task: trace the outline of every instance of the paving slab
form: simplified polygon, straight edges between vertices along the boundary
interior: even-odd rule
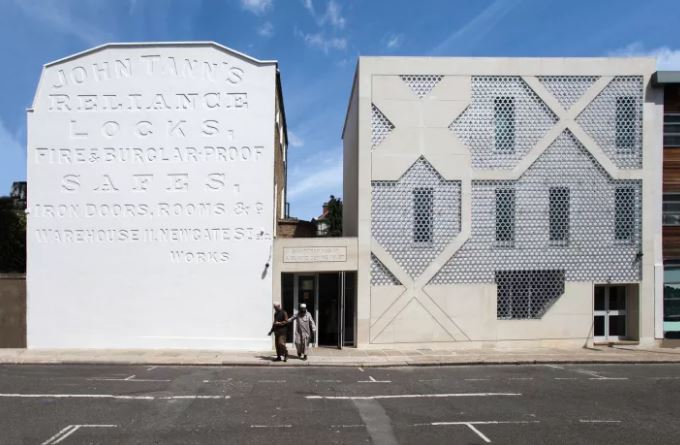
[[[292,353],[287,363],[273,362],[274,352],[258,351],[150,350],[137,349],[131,350],[69,349],[0,349],[0,364],[137,364],[152,365],[167,364],[190,365],[271,366],[363,366],[368,367],[383,366],[422,366],[488,364],[574,363],[649,363],[680,362],[680,348],[597,347],[565,349],[548,348],[498,349],[483,348],[475,349],[434,349],[422,350],[370,349],[364,350],[350,349],[336,350],[328,348],[319,348],[312,351],[307,361],[298,360]]]

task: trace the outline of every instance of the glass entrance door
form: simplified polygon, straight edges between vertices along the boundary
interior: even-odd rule
[[[627,302],[626,287],[622,285],[595,286],[594,293],[594,324],[593,333],[595,342],[604,342],[617,341],[626,337],[627,333]]]
[[[294,291],[294,305],[293,314],[297,314],[299,309],[300,304],[306,304],[307,310],[310,313],[317,324],[317,333],[318,331],[318,275],[314,274],[307,275],[296,275]],[[318,346],[318,335],[315,335],[310,342],[312,346]],[[296,330],[294,325],[293,330],[294,336],[296,331]]]

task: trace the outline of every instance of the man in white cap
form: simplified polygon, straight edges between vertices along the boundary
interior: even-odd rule
[[[297,319],[296,328],[295,342],[297,353],[299,358],[306,361],[308,352],[311,335],[316,332],[316,325],[311,315],[307,310],[306,304],[300,304],[299,311],[296,315],[288,319],[286,323],[290,323]]]

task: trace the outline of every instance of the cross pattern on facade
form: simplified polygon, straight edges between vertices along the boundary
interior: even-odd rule
[[[427,292],[426,286],[441,268],[470,237],[471,187],[472,180],[517,180],[564,131],[569,130],[575,137],[613,179],[642,179],[642,169],[620,169],[589,134],[577,122],[578,117],[613,80],[614,76],[602,76],[593,82],[578,99],[572,98],[567,101],[552,94],[541,81],[539,76],[522,76],[521,78],[556,116],[556,122],[512,169],[472,169],[469,150],[448,128],[449,124],[459,117],[470,103],[471,97],[468,87],[467,99],[449,103],[449,108],[443,111],[440,101],[427,101],[427,95],[418,94],[419,100],[413,104],[406,101],[381,101],[378,96],[373,101],[387,120],[392,124],[389,137],[384,138],[372,153],[373,180],[393,180],[400,177],[420,157],[425,158],[446,180],[461,180],[461,229],[458,235],[449,242],[421,274],[413,278],[374,237],[371,244],[373,254],[402,284],[395,299],[371,325],[371,339],[375,340],[414,299],[422,306],[454,340],[470,339]],[[448,80],[454,76],[445,76],[431,89],[430,94],[436,94],[447,88],[460,88],[462,83]],[[443,130],[448,131],[452,138],[443,137]],[[388,169],[381,169],[380,165],[393,165]],[[380,162],[384,158],[390,162]]]

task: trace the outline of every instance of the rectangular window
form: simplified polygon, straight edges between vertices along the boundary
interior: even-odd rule
[[[673,338],[680,339],[680,265],[675,264],[664,267],[664,334],[665,338]]]
[[[551,244],[564,245],[568,244],[570,221],[570,191],[568,187],[551,187],[549,190],[549,235]]]
[[[413,189],[413,213],[414,217],[413,226],[413,239],[415,243],[428,243],[432,242],[433,234],[433,189],[428,187],[419,187]]]
[[[665,113],[664,116],[663,143],[664,147],[680,147],[680,113]]]
[[[680,226],[680,193],[663,193],[662,222],[664,226]]]
[[[514,270],[512,271],[496,271],[495,275],[497,287],[497,318],[506,320],[519,319],[540,319],[550,307],[564,292],[564,270]]]
[[[616,149],[620,152],[629,152],[635,149],[636,143],[636,131],[637,127],[636,118],[636,114],[637,102],[635,96],[620,96],[616,98]]]
[[[494,103],[495,133],[495,147],[496,151],[504,153],[513,153],[515,145],[515,102],[514,97],[503,96],[495,98]]]
[[[635,223],[635,188],[630,186],[623,186],[615,188],[615,239],[621,241],[632,241],[634,237]]]
[[[514,243],[515,237],[515,190],[511,188],[499,188],[495,190],[496,206],[496,241],[499,246],[511,247]]]

